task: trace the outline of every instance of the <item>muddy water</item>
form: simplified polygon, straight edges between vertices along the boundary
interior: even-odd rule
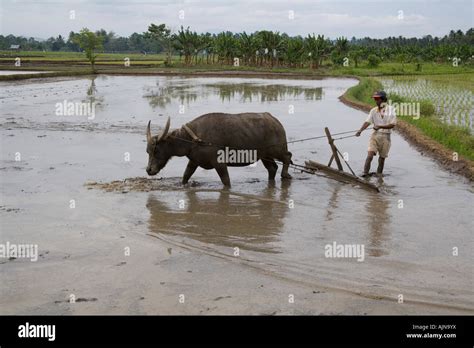
[[[1,313],[231,313],[246,314],[302,313],[307,314],[473,313],[473,187],[461,177],[453,176],[422,155],[397,134],[393,134],[390,157],[386,160],[386,177],[371,180],[382,188],[379,194],[310,174],[294,172],[292,181],[269,184],[264,166],[229,169],[233,189],[224,191],[216,172],[197,169],[188,188],[179,184],[187,159],[174,157],[153,181],[146,179],[145,125],[151,118],[153,132],[158,132],[169,115],[172,129],[206,112],[270,112],[283,123],[290,141],[322,134],[326,125],[335,133],[359,128],[366,115],[339,102],[337,97],[358,81],[349,79],[302,80],[103,76],[95,78],[42,79],[37,82],[1,83],[1,242],[38,244],[40,256],[37,262],[21,259],[2,260],[0,267],[2,282],[0,302]],[[302,164],[307,158],[327,163],[330,153],[325,139],[289,145],[295,163]],[[350,165],[360,174],[370,133],[338,141],[339,149],[348,156]],[[364,258],[325,258],[325,246],[332,243],[364,245]],[[96,102],[94,114],[70,116],[56,115],[56,102]],[[193,299],[185,307],[177,302],[178,293]],[[67,304],[71,293],[82,299],[81,304]],[[288,308],[288,294],[295,294],[297,301]],[[402,293],[404,304],[396,303]]]

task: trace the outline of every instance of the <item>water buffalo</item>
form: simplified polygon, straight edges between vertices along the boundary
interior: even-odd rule
[[[206,169],[215,169],[219,175],[224,186],[231,186],[227,166],[246,166],[260,159],[268,172],[270,180],[274,180],[278,168],[275,159],[283,163],[281,177],[285,179],[292,178],[288,172],[292,154],[287,149],[286,134],[282,124],[269,113],[243,113],[237,114],[215,113],[209,113],[196,118],[179,129],[170,131],[170,119],[169,116],[165,128],[159,135],[151,136],[150,121],[147,128],[147,152],[149,156],[149,162],[146,170],[149,175],[156,175],[167,163],[172,156],[186,156],[189,160],[181,182],[185,185],[198,167]]]

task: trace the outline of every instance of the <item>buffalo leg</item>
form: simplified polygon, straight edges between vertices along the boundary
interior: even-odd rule
[[[189,161],[186,168],[182,179],[182,183],[183,185],[187,184],[187,183],[192,175],[193,175],[198,166],[194,163],[191,161]]]
[[[289,165],[293,163],[291,159],[292,155],[291,152],[287,152],[286,156],[284,156],[283,160],[282,158],[283,166],[281,174],[281,177],[285,179],[290,179],[293,177],[288,173],[289,167]]]
[[[273,159],[263,159],[264,158],[261,159],[263,164],[268,171],[268,180],[273,181],[275,180],[275,177],[278,169],[278,165],[276,163]]]
[[[228,172],[227,165],[225,164],[219,164],[215,166],[215,168],[224,186],[229,187],[231,186],[230,179]]]

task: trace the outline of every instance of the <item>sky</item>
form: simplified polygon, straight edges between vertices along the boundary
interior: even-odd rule
[[[0,0],[0,35],[12,34],[45,39],[60,34],[67,37],[70,31],[76,32],[85,27],[95,31],[102,28],[122,36],[128,36],[134,32],[143,33],[150,23],[166,23],[176,32],[181,26],[188,27],[194,31],[216,33],[228,30],[234,32],[265,30],[284,32],[290,35],[322,34],[333,39],[340,36],[382,38],[390,36],[421,37],[425,35],[443,36],[451,30],[466,30],[474,26],[474,0],[408,0],[404,1],[392,0],[263,0],[161,0],[154,1],[124,0],[74,0],[70,1],[44,0]]]

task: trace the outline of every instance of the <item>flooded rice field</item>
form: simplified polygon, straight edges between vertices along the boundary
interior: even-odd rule
[[[417,77],[403,76],[384,77],[379,79],[388,93],[394,93],[402,97],[407,98],[414,102],[418,102],[426,100],[432,103],[436,114],[444,123],[466,127],[472,130],[474,126],[474,93],[471,81],[464,76],[456,76],[440,75],[438,76],[421,76]]]
[[[438,314],[474,314],[473,265],[473,186],[464,178],[450,174],[415,149],[396,133],[392,135],[392,146],[384,178],[370,178],[382,191],[376,193],[318,176],[291,170],[293,180],[267,182],[267,171],[260,162],[254,167],[229,168],[232,188],[225,191],[215,170],[198,169],[186,188],[179,184],[188,160],[174,157],[156,177],[148,177],[145,129],[148,120],[152,120],[152,133],[157,134],[171,116],[171,130],[208,112],[269,112],[283,123],[289,141],[322,135],[326,126],[334,133],[358,129],[367,115],[344,105],[337,98],[358,81],[351,79],[291,80],[246,78],[193,78],[138,76],[100,76],[1,83],[1,150],[0,167],[1,189],[1,243],[38,244],[38,261],[12,257],[0,259],[0,314]],[[295,163],[302,164],[309,158],[326,164],[331,154],[325,138],[288,145]],[[335,141],[357,174],[362,171],[370,131],[361,136]],[[364,253],[356,257],[327,257],[326,245],[362,245]],[[68,113],[69,103],[75,105],[92,101],[95,107],[84,114]]]

